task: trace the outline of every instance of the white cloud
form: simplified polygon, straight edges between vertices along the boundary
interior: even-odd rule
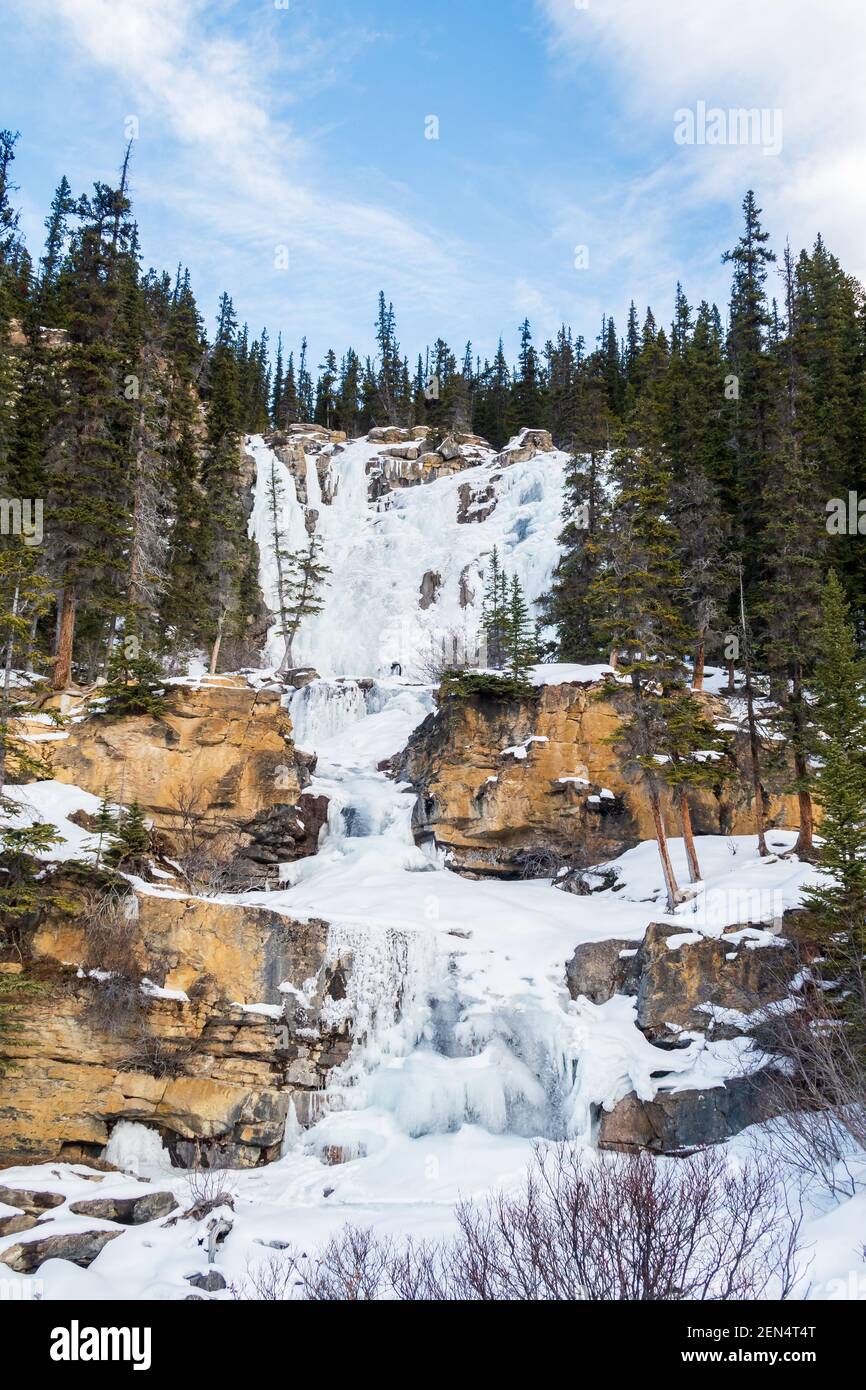
[[[283,114],[285,86],[306,80],[312,67],[329,68],[322,40],[311,41],[305,58],[296,49],[284,63],[272,26],[283,22],[279,11],[244,21],[245,37],[228,37],[225,23],[212,35],[205,0],[27,0],[21,0],[22,17],[44,23],[46,35],[55,32],[59,17],[73,41],[72,62],[104,69],[120,86],[140,122],[142,145],[153,135],[167,154],[156,174],[144,159],[134,162],[134,173],[147,195],[188,218],[192,226],[213,240],[212,253],[218,260],[227,241],[237,271],[230,284],[254,287],[274,304],[293,302],[296,314],[316,312],[318,319],[340,323],[329,307],[341,296],[364,303],[363,317],[372,321],[376,289],[383,283],[396,298],[401,290],[432,306],[450,302],[468,254],[455,238],[438,238],[374,195],[353,197],[329,188],[314,145],[300,136]],[[289,275],[274,269],[275,246],[289,246]],[[124,118],[118,117],[118,147]],[[354,53],[365,35],[348,47]]]
[[[738,197],[750,183],[755,187],[776,243],[788,235],[794,244],[810,244],[819,230],[851,271],[863,275],[866,265],[860,230],[866,206],[866,89],[861,68],[866,44],[866,7],[858,0],[727,0],[723,5],[696,0],[590,0],[585,10],[568,0],[537,0],[549,22],[553,55],[562,72],[576,71],[588,54],[601,55],[620,104],[623,124],[639,148],[671,138],[670,152],[652,155],[673,200],[671,218],[681,210]],[[700,99],[712,106],[779,109],[782,113],[785,138],[780,156],[767,159],[758,148],[675,147],[672,140],[674,111],[694,106]]]

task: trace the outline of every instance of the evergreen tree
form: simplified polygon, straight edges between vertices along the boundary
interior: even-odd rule
[[[533,345],[529,322],[525,319],[520,329],[520,347],[517,370],[513,379],[508,419],[510,434],[515,434],[523,427],[539,427],[545,423],[546,417],[543,374],[536,350]]]
[[[748,190],[743,203],[744,228],[736,247],[721,258],[734,266],[727,353],[737,382],[738,400],[734,430],[734,447],[736,467],[737,543],[743,558],[747,596],[760,577],[757,543],[765,510],[765,467],[774,429],[773,406],[775,391],[773,358],[767,350],[770,317],[765,285],[769,265],[775,262],[775,253],[766,247],[770,235],[763,230],[753,191]]]
[[[104,856],[105,864],[128,873],[139,874],[147,870],[151,846],[151,834],[142,806],[137,802],[133,802],[126,811],[122,811]]]
[[[814,680],[816,722],[820,740],[818,746],[820,762],[815,791],[823,812],[818,862],[828,881],[808,893],[808,902],[819,923],[824,941],[829,943],[839,935],[862,951],[866,942],[866,718],[866,670],[856,644],[849,608],[838,576],[831,572],[824,586],[818,660]]]
[[[495,669],[500,669],[505,665],[506,655],[508,612],[508,601],[507,580],[499,559],[498,548],[494,546],[485,580],[485,586],[481,614],[481,624],[486,643],[487,665]]]
[[[321,560],[321,542],[314,532],[305,548],[292,552],[284,552],[279,583],[279,599],[282,635],[285,641],[285,651],[278,670],[282,672],[291,668],[293,661],[293,646],[302,621],[322,611],[325,604],[321,593],[331,569]]]
[[[648,401],[640,405],[632,427],[644,442],[639,449],[624,445],[613,454],[612,466],[614,493],[611,520],[610,562],[592,586],[611,653],[611,662],[629,681],[628,713],[614,736],[635,768],[640,769],[651,807],[670,911],[681,899],[668,850],[660,797],[659,757],[665,752],[665,697],[684,687],[685,669],[683,654],[690,638],[683,616],[683,583],[678,560],[676,531],[668,517],[670,476],[661,441],[659,424]]]
[[[504,664],[509,676],[516,682],[522,684],[527,683],[531,668],[538,659],[537,641],[534,627],[530,618],[524,594],[518,579],[514,574],[507,587],[507,599],[504,618]]]
[[[161,677],[160,663],[156,658],[142,649],[138,637],[132,632],[127,632],[114,645],[108,661],[108,677],[103,692],[105,703],[103,710],[105,715],[115,718],[146,714],[156,717],[161,716],[165,708],[165,692]]]

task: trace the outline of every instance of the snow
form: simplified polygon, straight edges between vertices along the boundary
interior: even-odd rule
[[[275,1240],[312,1250],[348,1220],[387,1234],[437,1237],[453,1231],[456,1201],[521,1188],[538,1138],[592,1145],[600,1114],[632,1090],[646,1100],[661,1092],[716,1087],[762,1060],[750,1037],[714,1041],[711,1024],[734,1021],[731,1011],[707,1009],[707,1031],[681,1032],[679,1049],[658,1049],[636,1028],[634,999],[619,994],[601,1005],[567,995],[564,966],[579,943],[616,938],[630,943],[619,954],[633,955],[651,921],[671,924],[668,949],[724,934],[732,950],[778,948],[780,919],[818,875],[792,856],[795,832],[771,832],[772,858],[760,860],[755,837],[696,837],[703,878],[677,912],[668,914],[656,844],[642,843],[612,862],[617,884],[583,897],[553,890],[550,881],[467,880],[448,871],[442,851],[414,844],[412,790],[379,772],[435,707],[425,657],[444,634],[475,631],[483,586],[481,572],[497,544],[506,570],[517,573],[531,601],[546,588],[557,557],[564,455],[548,452],[506,467],[487,454],[477,468],[368,502],[366,469],[382,447],[360,439],[328,458],[333,502],[323,502],[316,457],[306,459],[308,506],[315,509],[331,574],[323,613],[303,623],[294,656],[322,675],[286,698],[297,746],[318,755],[310,791],[330,799],[317,855],[281,867],[281,888],[232,898],[298,920],[325,919],[331,963],[351,955],[347,998],[327,1005],[332,1023],[352,1014],[355,1043],[347,1061],[332,1071],[312,1128],[302,1131],[291,1108],[282,1158],[264,1167],[225,1174],[234,1201],[233,1226],[216,1266],[228,1280],[243,1283],[250,1264],[267,1258]],[[87,1270],[50,1260],[34,1279],[11,1275],[10,1286],[42,1289],[45,1299],[182,1299],[189,1291],[186,1275],[206,1267],[203,1222],[127,1228]],[[112,1131],[105,1156],[126,1171],[98,1176],[75,1165],[58,1163],[7,1170],[3,1183],[61,1191],[68,1199],[169,1189],[188,1207],[191,1186],[151,1129],[123,1120]],[[846,1202],[814,1199],[806,1233],[816,1246],[812,1296],[833,1297],[855,1277],[865,1289],[866,1192]],[[20,808],[15,825],[44,819],[60,827],[63,838],[49,859],[92,855],[94,837],[67,820],[70,812],[98,810],[98,798],[55,781],[6,789]],[[275,609],[274,570],[265,488],[274,457],[261,438],[251,439],[257,474],[251,530],[259,544],[264,592]],[[606,665],[548,664],[533,669],[534,684],[596,681],[616,674]],[[306,544],[305,516],[289,471],[275,463],[286,496],[282,523],[291,548]],[[457,523],[458,492],[465,485],[493,488],[497,506],[483,523]],[[271,670],[248,675],[251,683],[267,684],[283,653],[276,628],[267,647]],[[435,604],[419,609],[420,585],[427,570],[442,577]],[[283,981],[284,997],[306,1003],[316,982]],[[676,838],[668,843],[679,881],[689,880],[684,845]],[[85,1228],[66,1206],[53,1215],[51,1230]],[[249,1000],[239,1007],[266,1017],[279,1018],[280,1005]],[[326,1167],[322,1156],[331,1145],[341,1147],[349,1161]],[[707,671],[706,689],[721,690],[728,673]],[[534,739],[501,751],[525,760]],[[183,894],[135,881],[138,890],[178,897]],[[467,609],[460,606],[461,577],[474,596]],[[750,1135],[731,1142],[732,1156],[743,1152]],[[577,772],[558,781],[589,785]],[[161,998],[182,1000],[181,991],[161,991]],[[615,799],[605,787],[591,801]],[[185,679],[202,682],[204,667]]]
[[[55,826],[61,838],[59,843],[51,848],[49,858],[62,861],[94,857],[98,837],[67,819],[72,814],[80,810],[95,816],[101,806],[100,798],[74,786],[51,779],[22,785],[7,785],[2,790],[2,795],[19,807],[18,812],[8,817],[5,823],[15,829],[46,822]]]
[[[367,467],[383,453],[382,446],[362,437],[328,459],[334,500],[323,503],[315,455],[307,458],[306,480],[308,507],[318,510],[317,532],[323,543],[323,559],[332,569],[324,596],[324,611],[303,621],[292,655],[298,665],[310,665],[327,676],[388,675],[398,662],[404,675],[423,678],[429,656],[456,633],[470,647],[477,641],[484,572],[495,544],[507,573],[518,576],[530,605],[547,589],[558,554],[557,538],[561,528],[563,468],[567,456],[560,451],[540,452],[528,461],[503,466],[489,449],[480,464],[424,485],[396,489],[374,504],[369,501]],[[284,492],[281,522],[289,549],[306,545],[305,510],[298,500],[294,478],[260,436],[253,436],[248,446],[256,463],[257,479],[250,529],[262,555],[262,585],[271,610],[277,611],[276,576],[266,490],[273,464]],[[493,486],[497,506],[484,522],[458,523],[459,493],[464,484],[479,492]],[[562,677],[557,670],[584,672],[606,668],[559,668],[537,667],[534,678],[538,684],[565,679],[593,679],[586,674]],[[433,604],[424,611],[419,606],[422,579],[427,572],[438,574],[442,581]],[[268,660],[277,665],[284,646],[274,625],[268,644]],[[472,597],[467,607],[461,607],[461,576]]]

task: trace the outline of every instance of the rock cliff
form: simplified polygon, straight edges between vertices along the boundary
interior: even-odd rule
[[[448,852],[449,866],[468,875],[514,878],[531,871],[535,862],[548,874],[555,860],[584,868],[614,857],[654,833],[649,804],[637,776],[625,770],[610,739],[621,717],[603,682],[572,682],[540,686],[536,698],[505,700],[487,697],[449,698],[416,731],[394,765],[396,775],[412,783],[418,794],[414,821],[417,839],[432,838]],[[743,741],[735,738],[732,746],[733,776],[719,779],[718,787],[690,792],[689,801],[696,834],[735,834],[752,832],[751,792]],[[796,799],[767,790],[770,826],[797,825]],[[680,834],[669,796],[663,802],[669,834]]]

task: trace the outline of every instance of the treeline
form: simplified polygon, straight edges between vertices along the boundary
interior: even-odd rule
[[[13,526],[4,525],[3,609],[31,612],[29,639],[17,645],[16,662],[29,664],[40,649],[51,653],[54,686],[96,677],[106,668],[119,635],[163,653],[215,649],[221,638],[242,654],[246,628],[258,602],[257,563],[242,504],[241,437],[254,408],[264,348],[239,331],[231,300],[223,295],[214,342],[208,342],[186,269],[167,274],[144,270],[127,187],[128,152],[116,187],[98,182],[88,194],[74,194],[64,176],[51,203],[43,252],[34,262],[19,233],[11,171],[16,137],[5,131],[0,136],[0,478],[4,498],[36,500],[44,512],[44,538],[15,537]],[[57,600],[46,605],[44,590]]]
[[[745,198],[743,235],[724,259],[734,270],[726,333],[715,310],[703,303],[694,314],[679,290],[670,337],[651,323],[617,380],[621,404],[613,411],[608,390],[597,392],[596,437],[584,435],[568,466],[562,558],[541,608],[560,660],[608,661],[628,679],[629,700],[619,737],[629,761],[641,770],[653,808],[672,906],[679,896],[665,848],[659,789],[666,783],[677,791],[706,779],[712,732],[687,690],[702,687],[706,659],[728,665],[728,689],[741,695],[750,756],[756,830],[761,854],[766,854],[764,789],[771,763],[783,753],[791,765],[786,785],[800,800],[799,854],[813,851],[813,789],[826,741],[813,691],[822,643],[822,597],[827,583],[842,581],[861,640],[864,623],[863,553],[857,496],[864,483],[864,293],[819,239],[811,252],[782,253],[779,298],[770,295],[769,276],[776,260],[751,191]],[[682,834],[692,844],[687,805],[681,797]],[[700,877],[691,848],[692,877]]]
[[[860,631],[865,623],[862,549],[849,535],[830,537],[824,523],[827,500],[866,492],[866,326],[863,291],[822,242],[775,265],[752,193],[746,197],[744,234],[729,254],[734,283],[725,321],[714,304],[691,306],[680,288],[669,326],[632,305],[623,335],[607,317],[592,349],[566,326],[539,350],[525,321],[517,363],[509,366],[501,342],[492,362],[480,360],[468,343],[458,357],[441,337],[410,362],[399,343],[393,307],[379,294],[375,355],[329,351],[314,369],[304,340],[297,355],[240,323],[229,295],[222,295],[212,339],[208,335],[186,271],[143,271],[125,161],[116,186],[97,183],[89,194],[74,193],[62,178],[48,213],[42,254],[31,256],[19,231],[13,178],[15,135],[0,134],[0,485],[5,499],[43,500],[45,535],[39,546],[2,536],[2,608],[15,614],[17,664],[50,653],[55,685],[102,674],[120,636],[137,638],[162,659],[201,650],[225,665],[253,658],[263,625],[254,544],[245,536],[249,500],[242,434],[309,420],[356,435],[382,423],[470,429],[500,446],[522,425],[544,426],[573,457],[568,469],[563,559],[542,614],[564,659],[597,659],[612,640],[605,594],[628,509],[627,471],[653,450],[661,471],[654,498],[676,533],[675,552],[696,662],[720,657],[740,611],[739,574],[757,660],[799,674],[810,669],[819,583],[830,564],[840,573]]]

